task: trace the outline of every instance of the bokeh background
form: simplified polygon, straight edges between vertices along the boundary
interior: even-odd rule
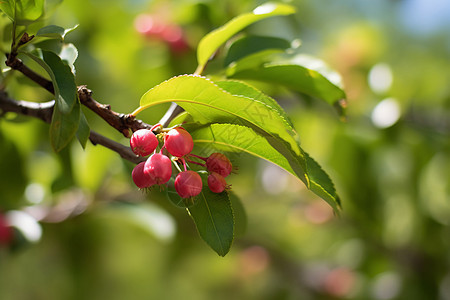
[[[343,209],[340,217],[334,216],[330,207],[289,174],[266,162],[244,155],[232,157],[240,172],[230,178],[234,193],[240,198],[246,213],[238,212],[248,223],[239,225],[231,252],[222,259],[202,241],[188,215],[155,192],[145,195],[134,187],[130,176],[132,165],[107,149],[89,144],[84,152],[77,142],[57,155],[49,147],[48,124],[6,113],[0,120],[0,209],[22,232],[22,240],[13,247],[0,246],[0,299],[409,299],[450,299],[450,2],[446,0],[299,0],[290,2],[299,9],[295,16],[269,19],[248,27],[248,32],[301,40],[303,52],[323,59],[342,75],[348,99],[348,115],[346,123],[325,103],[277,88],[259,86],[271,93],[289,113],[302,139],[302,145],[330,174],[342,199]],[[68,28],[80,24],[65,40],[78,47],[77,84],[87,84],[98,101],[111,104],[114,111],[130,113],[137,107],[141,95],[150,88],[174,75],[192,73],[196,68],[195,47],[202,36],[237,15],[251,10],[263,2],[246,0],[121,1],[99,0],[66,0],[53,7],[47,22]],[[18,100],[48,101],[52,97],[18,74],[8,79],[7,92]],[[129,142],[86,109],[86,114],[93,129],[123,144]],[[145,20],[174,27],[166,39],[145,33]],[[160,106],[140,116],[149,124],[158,121],[168,106]],[[4,40],[8,21],[2,15],[0,25]],[[1,51],[8,52],[4,42]]]

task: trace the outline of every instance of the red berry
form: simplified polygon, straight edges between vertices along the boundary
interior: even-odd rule
[[[183,198],[188,198],[196,196],[202,191],[202,181],[200,175],[194,171],[188,170],[189,171],[180,172],[177,176],[175,180],[175,188],[178,194]]]
[[[132,174],[132,178],[134,182],[138,188],[145,188],[150,187],[155,184],[156,184],[156,181],[148,174],[144,172],[144,168],[145,162],[141,162],[133,169]]]
[[[0,245],[6,245],[10,244],[13,238],[13,230],[12,228],[8,223],[4,216],[5,215],[0,214]]]
[[[208,176],[207,183],[208,181],[208,186],[212,192],[216,193],[220,193],[224,191],[225,190],[227,186],[225,178],[221,175],[215,172],[213,172]]]
[[[158,141],[154,133],[150,130],[145,129],[141,129],[134,132],[130,140],[130,145],[133,152],[138,155],[142,156],[146,156],[150,154],[155,150],[158,145]]]
[[[232,165],[228,158],[223,154],[221,153],[213,153],[207,158],[206,162],[206,166],[208,170],[208,171],[217,173],[224,177],[226,177],[231,173],[232,169]]]
[[[169,181],[172,171],[171,161],[168,157],[164,155],[159,153],[155,153],[146,160],[144,167],[144,173],[149,175],[155,182],[157,184],[163,184]]]
[[[165,135],[164,139],[165,147],[170,154],[177,157],[182,157],[188,154],[192,151],[193,147],[193,140],[191,136],[183,127],[178,127],[171,130]]]

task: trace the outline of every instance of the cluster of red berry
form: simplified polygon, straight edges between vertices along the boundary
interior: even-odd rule
[[[229,188],[225,179],[232,171],[232,165],[228,158],[222,153],[214,153],[207,157],[202,157],[191,153],[194,145],[191,135],[182,127],[176,127],[166,132],[163,131],[156,136],[152,131],[163,126],[157,124],[149,130],[145,129],[140,129],[133,133],[130,142],[131,148],[135,154],[142,156],[146,156],[150,155],[146,161],[138,164],[132,171],[132,178],[137,187],[141,188],[148,188],[153,186],[166,184],[170,179],[172,175],[172,161],[179,171],[175,179],[175,189],[179,196],[183,198],[189,198],[197,196],[202,190],[203,185],[201,177],[198,173],[192,170],[188,170],[188,164],[191,163],[205,167],[209,174],[207,180],[208,186],[211,191],[215,193],[220,193]],[[164,142],[159,153],[155,152],[159,144],[158,137]],[[165,150],[169,153],[172,158],[164,154]],[[196,159],[204,161],[202,162],[196,161]]]

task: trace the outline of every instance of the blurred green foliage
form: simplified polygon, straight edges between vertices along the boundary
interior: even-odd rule
[[[258,86],[273,93],[290,115],[301,137],[302,145],[330,174],[342,199],[343,211],[340,217],[334,217],[331,209],[292,176],[276,167],[243,154],[232,157],[240,172],[230,177],[234,192],[240,197],[247,213],[247,230],[237,236],[231,251],[225,258],[220,258],[201,241],[189,216],[155,191],[147,195],[136,190],[131,180],[132,165],[106,149],[88,144],[85,151],[76,142],[58,155],[52,152],[48,136],[48,124],[7,113],[0,120],[0,208],[4,211],[23,210],[36,217],[47,216],[42,221],[43,234],[39,242],[16,250],[0,249],[0,299],[342,299],[450,299],[450,138],[450,46],[448,22],[425,32],[412,26],[408,19],[418,17],[404,14],[421,1],[368,1],[297,0],[298,13],[293,17],[272,19],[251,26],[248,31],[292,39],[301,38],[303,52],[323,58],[343,76],[348,100],[348,120],[344,123],[326,104],[280,89]],[[111,104],[114,111],[130,113],[137,107],[141,95],[151,87],[175,75],[195,72],[195,46],[203,35],[239,14],[253,9],[260,1],[123,1],[65,0],[48,17],[48,22],[67,28],[81,24],[65,38],[78,47],[77,84],[87,84],[98,101]],[[179,24],[185,32],[189,50],[177,53],[162,41],[138,34],[134,26],[135,18],[142,13],[155,15],[169,23]],[[35,101],[51,100],[51,95],[17,74],[2,73],[8,84],[7,92],[14,98]],[[124,144],[128,142],[95,115],[84,109],[91,128]],[[0,20],[1,52],[8,52],[9,19],[3,15]],[[157,106],[139,116],[148,123],[159,121],[167,106]]]

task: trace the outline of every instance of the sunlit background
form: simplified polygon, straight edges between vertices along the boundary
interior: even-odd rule
[[[23,240],[14,248],[0,247],[0,299],[409,299],[450,299],[450,0],[299,0],[291,2],[299,9],[295,16],[269,19],[249,27],[248,32],[300,40],[303,51],[321,58],[342,75],[348,99],[348,115],[345,123],[328,104],[277,88],[260,87],[269,91],[289,113],[301,137],[302,145],[330,174],[342,199],[343,209],[340,217],[334,216],[331,208],[285,171],[264,161],[243,154],[232,157],[240,171],[229,179],[234,192],[240,198],[245,209],[235,209],[240,220],[231,252],[224,258],[219,257],[199,237],[189,215],[171,204],[156,191],[146,195],[135,188],[130,176],[133,165],[105,148],[89,145],[85,151],[76,143],[56,155],[49,146],[48,125],[36,120],[9,114],[0,119],[0,207],[8,223],[20,230]],[[80,24],[66,39],[78,48],[77,84],[87,84],[98,101],[111,104],[114,111],[130,113],[137,107],[141,95],[151,87],[175,75],[195,72],[195,47],[203,35],[241,13],[249,11],[263,2],[244,0],[124,1],[90,0],[64,0],[49,17],[49,22],[68,28]],[[34,101],[50,100],[51,96],[19,75],[8,81],[8,92],[13,98]],[[124,144],[129,142],[99,118],[85,110],[89,123],[97,131]],[[162,106],[142,114],[144,121],[151,124],[157,122],[168,106]],[[7,52],[4,35],[8,22],[7,17],[0,17],[1,52]]]

